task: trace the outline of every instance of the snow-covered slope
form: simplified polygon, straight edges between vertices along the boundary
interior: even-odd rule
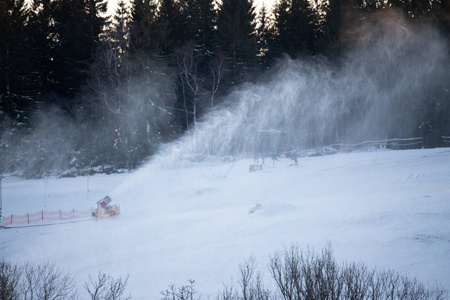
[[[67,179],[27,180],[3,179],[3,215],[29,213],[44,209],[84,209],[95,205],[96,201],[105,195],[110,195],[114,203],[120,204],[122,214],[114,219],[22,228],[0,229],[0,257],[11,262],[51,262],[75,275],[83,297],[82,286],[90,274],[95,276],[99,270],[117,276],[130,275],[128,289],[134,299],[160,299],[160,292],[172,283],[179,285],[186,284],[188,279],[196,279],[196,289],[204,295],[214,294],[233,278],[237,277],[238,265],[252,254],[256,259],[260,270],[268,281],[267,264],[269,255],[292,243],[319,250],[329,241],[333,246],[337,261],[363,261],[371,267],[390,268],[417,278],[427,284],[438,283],[450,291],[450,148],[427,150],[381,151],[339,154],[321,157],[301,158],[298,166],[288,166],[293,162],[286,159],[276,161],[266,160],[264,170],[251,173],[247,170],[254,160],[239,160],[228,176],[224,177],[232,163],[213,162],[203,163],[179,163],[172,167],[161,168],[154,164],[150,164],[135,172],[128,174]]]

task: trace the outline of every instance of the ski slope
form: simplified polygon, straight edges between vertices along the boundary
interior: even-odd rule
[[[31,262],[36,263],[50,262],[75,275],[82,299],[87,299],[83,286],[89,275],[95,276],[100,271],[116,276],[130,276],[127,291],[136,299],[161,299],[160,292],[171,284],[182,285],[192,278],[203,299],[213,298],[223,286],[238,278],[238,265],[252,254],[270,287],[270,277],[266,266],[270,255],[293,243],[303,248],[309,246],[318,251],[331,241],[337,261],[362,261],[371,267],[383,269],[389,268],[417,278],[423,283],[432,285],[437,283],[450,291],[450,148],[395,151],[383,150],[368,152],[344,153],[320,157],[300,158],[298,166],[288,166],[293,162],[285,158],[274,162],[266,159],[263,170],[249,174],[250,159],[239,159],[228,176],[224,177],[232,163],[216,161],[197,163],[180,161],[164,168],[153,162],[132,173],[73,178],[38,180],[23,180],[8,178],[3,180],[3,215],[30,213],[44,209],[53,210],[85,209],[96,206],[96,201],[108,194],[121,208],[121,214],[118,218],[95,221],[90,219],[79,222],[19,228],[0,229],[0,258],[15,263]]]

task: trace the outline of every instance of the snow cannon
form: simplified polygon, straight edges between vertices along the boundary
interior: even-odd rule
[[[120,206],[116,205],[117,204],[111,205],[110,204],[112,200],[109,196],[106,196],[98,201],[97,202],[97,208],[95,212],[93,215],[96,219],[103,218],[109,218],[117,216],[120,214]]]

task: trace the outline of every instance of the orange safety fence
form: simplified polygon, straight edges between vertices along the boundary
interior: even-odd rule
[[[20,226],[52,222],[91,217],[93,216],[94,209],[92,208],[85,210],[77,210],[73,209],[67,212],[59,210],[60,211],[46,211],[42,210],[38,212],[34,213],[29,213],[22,215],[16,215],[4,216],[2,219],[2,226],[7,227]]]

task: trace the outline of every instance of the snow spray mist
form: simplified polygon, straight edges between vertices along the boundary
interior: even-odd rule
[[[206,156],[223,156],[240,154],[265,145],[263,151],[271,151],[272,146],[284,151],[341,143],[355,143],[370,139],[380,139],[410,137],[420,134],[419,127],[428,117],[427,112],[433,111],[448,98],[449,66],[448,47],[438,32],[427,26],[410,25],[396,13],[385,14],[385,19],[370,23],[347,35],[353,37],[352,46],[338,63],[319,58],[304,60],[281,59],[262,84],[249,84],[241,87],[226,98],[220,107],[209,114],[181,139],[161,149],[161,153],[152,160],[165,165],[185,159],[200,159]],[[273,138],[265,141],[261,132],[280,132],[284,133],[282,145],[267,145],[280,142]]]

